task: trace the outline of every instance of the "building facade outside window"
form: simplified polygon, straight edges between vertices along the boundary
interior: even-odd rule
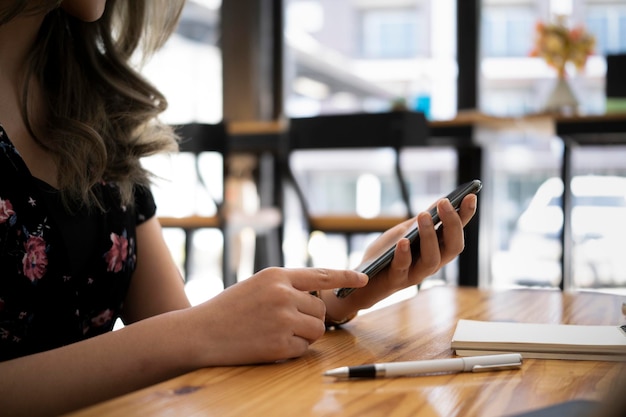
[[[289,118],[327,114],[388,111],[399,102],[409,109],[425,111],[431,119],[449,119],[456,114],[456,0],[285,0],[285,113]],[[516,116],[537,112],[555,80],[555,73],[540,60],[529,56],[537,20],[548,21],[556,14],[566,14],[572,24],[584,24],[597,38],[596,53],[589,59],[584,72],[568,74],[576,92],[583,99],[581,110],[590,113],[603,113],[605,103],[604,86],[605,54],[626,53],[626,2],[622,0],[483,0],[481,7],[481,35],[479,81],[479,110],[493,115]],[[531,284],[538,281],[510,278],[506,273],[514,241],[519,234],[519,221],[545,183],[558,176],[561,162],[560,140],[544,130],[523,128],[499,133],[484,140],[488,170],[483,174],[493,188],[481,195],[490,217],[487,231],[488,239],[489,267],[481,273],[490,285]],[[221,57],[218,42],[220,0],[190,0],[178,33],[146,69],[146,73],[166,94],[171,106],[164,119],[172,124],[196,121],[221,122]],[[393,211],[395,195],[388,190],[386,177],[362,177],[358,169],[348,174],[343,166],[333,166],[332,159],[317,157],[308,160],[304,157],[295,162],[299,173],[328,209],[347,211],[369,202],[365,213]],[[403,155],[403,166],[417,210],[448,191],[454,182],[456,168],[452,149],[435,148],[426,153],[412,150]],[[576,176],[595,175],[625,177],[626,152],[622,146],[585,151],[577,164]],[[177,162],[168,161],[160,164],[166,178],[185,171],[174,166]],[[162,199],[157,203],[164,212],[179,212],[179,208],[167,206],[173,199]],[[358,189],[378,190],[375,204]],[[184,207],[193,207],[200,200],[195,189],[184,194],[196,200]],[[174,184],[189,184],[185,178],[160,185],[182,189]]]
[[[488,170],[485,174],[493,185],[493,200],[488,202],[488,234],[486,247],[489,283],[495,286],[523,285],[557,287],[563,278],[559,263],[562,249],[559,239],[563,216],[559,207],[563,185],[559,179],[562,160],[562,144],[549,127],[522,123],[505,131],[485,133],[483,140]],[[480,109],[486,113],[504,116],[516,116],[540,112],[543,101],[556,81],[556,73],[538,58],[530,57],[536,21],[549,22],[558,15],[563,15],[572,27],[582,25],[595,36],[597,42],[594,54],[589,58],[584,71],[578,72],[568,69],[568,78],[580,102],[580,111],[585,114],[600,114],[604,112],[606,100],[604,85],[606,69],[605,54],[626,53],[626,26],[624,17],[626,2],[605,0],[522,0],[514,2],[503,0],[483,0],[480,78]],[[572,267],[572,283],[575,288],[625,288],[626,280],[619,271],[622,257],[613,250],[614,234],[604,227],[605,223],[591,220],[590,213],[615,220],[624,214],[626,146],[581,148],[575,155],[574,180],[571,184],[574,204],[572,224],[574,243],[574,263]]]

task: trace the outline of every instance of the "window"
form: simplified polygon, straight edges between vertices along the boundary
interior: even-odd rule
[[[535,18],[534,10],[530,7],[520,7],[512,6],[506,7],[499,6],[495,7],[486,7],[483,12],[482,21],[482,42],[484,56],[495,57],[520,57],[527,56],[532,47],[533,37],[533,30]]]
[[[361,22],[362,32],[362,57],[367,58],[385,59],[402,58],[413,58],[419,55],[425,55],[427,51],[427,33],[424,29],[425,21],[416,9],[369,9],[362,12]]]
[[[626,5],[610,4],[590,4],[588,8],[586,22],[587,27],[596,37],[596,48],[597,54],[602,55],[621,53],[626,52]]]
[[[298,117],[355,112],[385,112],[397,105],[420,111],[433,118],[451,118],[456,112],[456,80],[457,72],[455,50],[456,14],[456,0],[365,0],[343,1],[313,0],[285,0],[286,14],[286,114],[291,117]]]
[[[552,128],[537,120],[532,123],[520,123],[498,131],[483,130],[479,139],[485,148],[486,169],[483,177],[492,187],[482,194],[484,227],[482,251],[489,261],[480,260],[490,276],[488,283],[496,287],[515,285],[557,287],[561,281],[561,231],[563,227],[563,215],[560,204],[563,186],[560,176],[563,145],[561,139],[553,136]],[[550,21],[557,15],[564,15],[571,26],[583,24],[597,39],[596,53],[588,59],[585,71],[572,71],[567,75],[584,113],[603,113],[605,108],[604,80],[605,76],[604,54],[624,51],[626,40],[624,25],[626,4],[622,1],[600,0],[515,0],[483,0],[480,75],[480,109],[487,113],[502,116],[520,116],[541,111],[543,100],[554,85],[557,74],[540,60],[529,57],[534,37],[535,21]],[[573,250],[571,269],[572,285],[576,288],[604,288],[626,285],[620,258],[612,248],[616,236],[603,220],[589,222],[589,218],[608,217],[614,220],[624,215],[624,196],[626,192],[624,164],[624,147],[585,148],[577,149],[573,156],[574,171],[572,184],[573,200],[572,220]],[[608,183],[616,185],[619,191],[604,187]]]
[[[191,0],[186,2],[178,28],[162,49],[150,60],[142,71],[166,96],[169,106],[162,118],[166,122],[174,124],[193,122],[202,122],[215,123],[222,120],[221,52],[218,46],[219,0]]]
[[[286,0],[286,101],[285,110],[288,117],[304,117],[331,114],[389,111],[396,104],[421,111],[433,118],[451,118],[456,112],[456,0]],[[318,213],[357,213],[364,216],[405,214],[405,208],[393,174],[394,158],[387,150],[373,150],[357,155],[353,152],[347,156],[335,150],[327,151],[301,152],[293,155],[292,166],[311,202],[310,211]],[[414,210],[422,210],[454,186],[456,170],[454,152],[449,149],[403,150],[402,165]],[[315,265],[346,267],[356,265],[362,256],[362,251],[375,236],[359,235],[345,240],[342,236],[316,235],[307,244]],[[302,254],[294,251],[303,244],[293,244],[295,237],[286,245],[286,262],[294,266],[302,264]],[[453,269],[442,273],[447,281],[456,279]],[[363,166],[379,169],[373,175],[363,174]],[[297,233],[289,233],[299,228],[289,226],[285,227],[288,240]],[[290,221],[290,204],[288,198],[285,216]]]
[[[192,122],[216,123],[222,120],[222,71],[221,52],[218,46],[219,10],[220,0],[187,0],[178,28],[162,49],[155,54],[142,70],[143,74],[162,91],[168,101],[168,108],[161,117],[167,124],[182,124]],[[210,197],[198,182],[193,156],[188,154],[168,155],[158,155],[146,158],[143,162],[144,166],[156,175],[153,190],[157,206],[157,216],[181,216],[193,214],[212,214],[216,209]],[[175,260],[182,272],[187,249],[201,252],[202,256],[195,256],[196,264],[193,269],[205,278],[215,278],[210,281],[202,280],[194,281],[193,288],[202,282],[203,297],[208,296],[221,287],[221,267],[222,243],[219,230],[203,230],[193,235],[192,248],[185,248],[185,232],[177,229],[164,229],[164,237]],[[209,184],[208,188],[218,194],[222,193],[221,156],[206,153],[200,160],[201,174]],[[195,299],[196,295],[188,293],[194,304],[200,301]],[[188,281],[193,277],[187,276]]]

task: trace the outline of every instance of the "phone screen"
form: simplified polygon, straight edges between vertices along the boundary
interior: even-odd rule
[[[384,236],[385,243],[377,242],[381,249],[380,251],[362,262],[354,269],[360,272],[366,273],[370,279],[387,266],[393,258],[397,242],[403,237],[408,239],[411,243],[411,251],[414,258],[418,256],[420,251],[419,240],[419,232],[416,219],[405,229],[400,229],[395,233],[391,233]],[[473,180],[458,187],[444,198],[448,198],[454,208],[458,210],[462,201],[465,196],[478,193],[482,187],[481,180]],[[354,291],[354,288],[340,288],[335,290],[336,297],[344,298]],[[436,229],[441,223],[435,206],[429,211]]]

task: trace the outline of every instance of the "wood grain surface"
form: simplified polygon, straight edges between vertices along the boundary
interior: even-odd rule
[[[313,345],[304,357],[272,365],[209,368],[199,370],[116,399],[76,412],[71,416],[293,416],[297,417],[341,415],[347,417],[380,416],[482,416],[505,416],[575,399],[601,400],[621,382],[620,373],[626,372],[626,362],[576,361],[527,359],[521,369],[479,373],[463,373],[369,380],[338,381],[322,375],[325,370],[341,366],[388,361],[404,361],[454,357],[450,342],[457,320],[463,319],[576,324],[624,324],[621,307],[623,296],[594,293],[563,293],[558,291],[530,290],[491,291],[474,288],[436,287],[420,292],[413,298],[358,317],[341,330],[329,331]]]

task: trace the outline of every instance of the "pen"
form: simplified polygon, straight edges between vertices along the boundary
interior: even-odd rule
[[[349,367],[342,367],[329,370],[324,373],[325,376],[330,376],[338,378],[374,378],[404,376],[423,374],[427,374],[449,372],[472,372],[514,369],[521,367],[522,361],[522,355],[518,353],[511,354],[500,354],[481,356],[475,356],[458,358],[400,362],[380,363]]]

